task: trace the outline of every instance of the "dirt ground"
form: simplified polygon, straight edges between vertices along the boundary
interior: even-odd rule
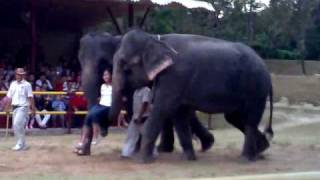
[[[320,130],[320,122],[314,122],[303,125],[298,123],[290,124],[283,123],[275,126],[276,134],[272,146],[265,154],[266,159],[251,163],[243,162],[239,156],[240,155],[243,138],[241,134],[234,129],[214,130],[216,142],[214,146],[209,152],[203,153],[197,152],[198,160],[194,162],[190,162],[181,159],[181,150],[177,147],[175,152],[171,154],[161,154],[156,162],[152,164],[140,164],[132,160],[125,160],[120,158],[120,150],[125,137],[125,132],[121,133],[112,133],[97,146],[93,148],[93,154],[89,157],[81,157],[77,156],[71,152],[73,147],[78,139],[78,135],[53,136],[42,136],[28,137],[30,148],[28,151],[18,152],[13,152],[9,149],[14,143],[14,139],[11,137],[7,139],[1,138],[0,149],[0,173],[1,179],[101,179],[164,179],[179,178],[208,177],[255,174],[309,171],[316,171],[320,169]],[[196,148],[199,149],[199,144],[195,141]]]
[[[243,140],[242,134],[233,128],[218,129],[213,131],[216,141],[212,149],[205,153],[197,152],[198,161],[192,162],[181,159],[181,150],[177,142],[175,153],[167,154],[160,154],[156,162],[152,164],[139,164],[133,160],[120,158],[120,154],[121,148],[125,139],[126,131],[118,132],[113,132],[98,145],[93,148],[91,157],[79,157],[72,153],[73,148],[79,138],[79,135],[71,135],[55,136],[51,135],[39,136],[29,136],[27,140],[30,146],[29,151],[18,152],[14,152],[9,149],[15,144],[13,137],[5,138],[0,136],[0,179],[75,179],[167,179],[226,176],[256,174],[292,172],[311,171],[320,171],[320,111],[307,111],[298,109],[278,109],[275,106],[274,121],[275,135],[271,147],[265,154],[265,159],[250,163],[242,161],[240,157]],[[319,88],[319,81],[317,77],[273,76],[275,89],[276,99],[284,96],[289,98],[290,103],[296,103],[307,102],[315,104],[320,103]],[[195,148],[200,149],[199,143],[194,141]]]
[[[272,75],[272,80],[274,91],[275,101],[279,101],[281,97],[287,97],[289,100],[291,104],[297,104],[306,102],[315,105],[320,105],[320,76],[305,76],[283,75]]]

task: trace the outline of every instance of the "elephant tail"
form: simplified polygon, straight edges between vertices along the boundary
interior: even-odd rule
[[[269,119],[268,123],[265,128],[264,133],[266,137],[269,140],[267,141],[271,141],[274,135],[274,133],[272,127],[273,110],[273,88],[271,83],[271,86],[269,94],[270,111]]]

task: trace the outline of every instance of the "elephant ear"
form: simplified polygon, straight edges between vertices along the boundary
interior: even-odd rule
[[[174,49],[163,42],[160,41],[152,38],[151,37],[146,44],[145,51],[143,55],[143,65],[146,72],[149,80],[154,80],[157,75],[161,72],[169,67],[174,64],[173,60],[173,56],[178,53]]]

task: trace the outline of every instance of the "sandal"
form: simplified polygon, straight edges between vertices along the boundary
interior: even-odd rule
[[[83,143],[78,143],[75,147],[73,151],[75,153],[77,153],[80,149],[84,148],[83,145]]]

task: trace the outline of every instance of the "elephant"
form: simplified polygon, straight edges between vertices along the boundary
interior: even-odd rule
[[[185,157],[189,160],[194,160],[196,157],[191,138],[190,122],[194,117],[195,110],[212,114],[217,113],[223,113],[227,121],[242,132],[245,138],[241,156],[250,161],[254,161],[270,146],[269,141],[273,136],[272,124],[273,94],[271,78],[266,66],[261,57],[249,47],[243,44],[199,35],[185,34],[176,34],[154,35],[138,29],[132,29],[123,36],[121,43],[113,59],[114,68],[113,72],[112,95],[113,100],[109,118],[114,119],[120,111],[120,98],[124,90],[128,87],[135,89],[150,83],[153,83],[153,108],[150,116],[146,122],[142,136],[140,160],[145,163],[152,162],[156,159],[151,155],[154,145],[164,123],[167,119],[172,119],[176,129]],[[263,134],[258,128],[269,96],[270,106],[270,117]]]
[[[78,54],[78,58],[82,69],[81,76],[82,87],[86,97],[88,101],[89,108],[98,103],[98,99],[100,95],[100,87],[102,83],[102,75],[105,69],[112,69],[112,59],[115,52],[121,40],[121,36],[113,36],[108,33],[86,33],[80,40],[80,48]],[[88,139],[87,143],[83,145],[83,149],[84,155],[90,155],[91,147],[91,143],[93,136],[93,132],[92,127],[88,127],[84,126],[82,134],[86,134]],[[107,133],[110,122],[105,122],[100,124],[102,132]]]
[[[122,37],[121,35],[114,36],[106,32],[102,33],[88,33],[83,36],[80,41],[80,47],[78,57],[82,70],[81,76],[82,84],[83,89],[88,100],[89,108],[96,103],[99,96],[99,92],[102,81],[101,77],[103,72],[107,68],[112,69],[113,64],[112,60],[115,53],[117,49],[120,44]],[[192,123],[192,128],[194,132],[199,138],[202,144],[202,151],[206,151],[212,146],[214,142],[214,138],[206,128],[196,119]],[[169,152],[173,150],[173,137],[172,126],[169,121],[168,123],[166,123],[164,128],[169,130],[164,130],[163,136],[160,147],[161,151]],[[132,113],[132,99],[133,91],[129,88],[124,94],[128,100],[128,107],[125,108],[128,111],[129,117]],[[90,153],[90,147],[92,139],[92,129],[90,128],[88,129],[84,128],[84,131],[88,131],[89,139],[88,143],[84,146],[85,150],[83,151]],[[102,125],[104,130],[106,132],[110,123],[111,122],[107,122]]]

